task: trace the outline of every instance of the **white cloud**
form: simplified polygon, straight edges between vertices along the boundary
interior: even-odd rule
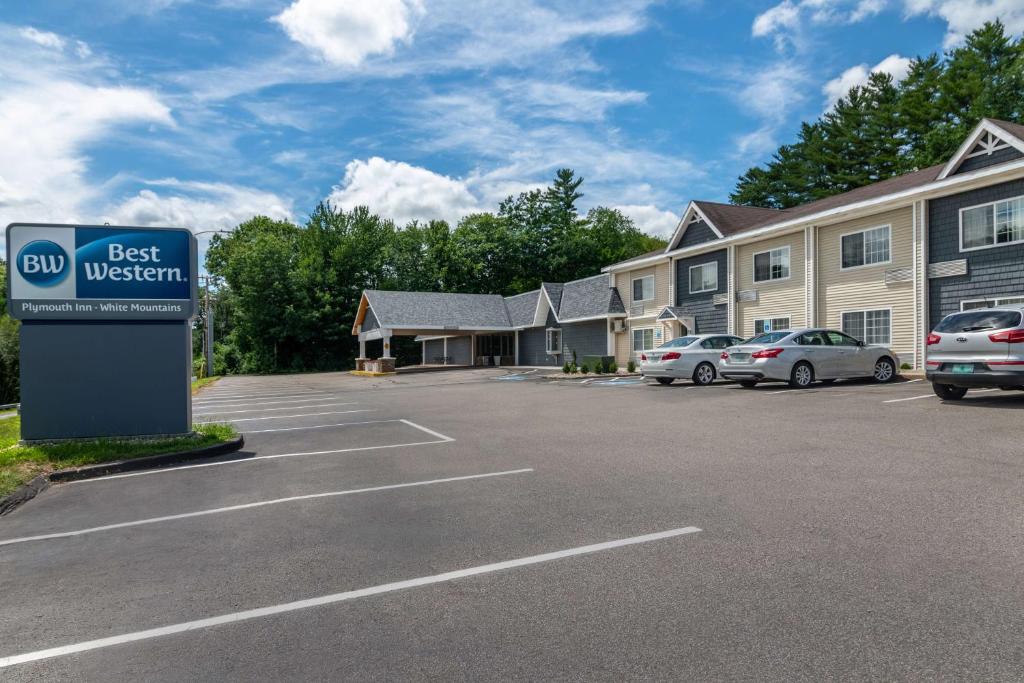
[[[988,21],[1000,20],[1004,23],[1009,34],[1016,35],[1024,32],[1024,4],[1019,0],[904,0],[904,9],[907,16],[927,15],[939,18],[947,23],[947,32],[944,39],[944,46],[948,48],[960,44],[968,34]]]
[[[90,205],[99,197],[100,190],[86,179],[89,168],[86,148],[125,126],[145,124],[174,127],[170,110],[153,91],[141,88],[114,86],[104,81],[106,65],[68,61],[61,52],[54,50],[55,42],[0,26],[0,39],[9,47],[0,58],[0,226],[15,221],[67,221],[88,217]]]
[[[885,73],[890,74],[895,82],[902,81],[907,75],[911,60],[893,53],[874,66],[869,68],[866,63],[853,66],[847,69],[841,74],[824,85],[822,91],[826,98],[826,110],[830,109],[841,97],[845,97],[851,88],[866,84],[871,73]]]
[[[196,231],[233,229],[240,223],[258,214],[281,220],[292,220],[291,203],[272,193],[251,188],[221,183],[188,182],[175,179],[148,181],[149,186],[163,190],[162,194],[148,188],[140,190],[136,195],[108,208],[103,219],[113,224],[129,225],[186,227]]]
[[[646,102],[646,93],[635,91],[606,90],[581,87],[562,82],[503,79],[497,85],[505,95],[511,108],[521,115],[536,118],[546,118],[576,122],[603,120],[610,109],[620,106]]]
[[[20,36],[38,45],[58,50],[63,50],[65,43],[64,39],[52,32],[40,31],[32,27],[22,27],[19,31]]]
[[[453,222],[465,215],[481,210],[480,204],[468,188],[466,182],[435,173],[427,169],[396,161],[391,161],[378,157],[372,157],[366,160],[354,160],[347,165],[342,183],[334,187],[328,198],[332,204],[347,209],[362,205],[368,206],[372,211],[389,218],[401,226],[412,220],[444,219]]]
[[[783,50],[789,43],[801,48],[806,20],[817,25],[857,23],[881,13],[888,5],[888,0],[783,0],[782,2],[757,15],[752,23],[751,34],[755,37],[772,37],[778,50]]]
[[[349,67],[358,66],[370,55],[392,55],[397,43],[410,41],[414,31],[414,22],[423,11],[421,0],[296,0],[275,18],[291,39],[310,49],[330,64]]]
[[[633,220],[639,229],[648,234],[656,237],[669,238],[674,232],[680,219],[678,215],[670,211],[661,210],[654,205],[620,205],[614,207]]]

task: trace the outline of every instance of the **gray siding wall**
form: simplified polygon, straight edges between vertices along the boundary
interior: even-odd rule
[[[960,310],[960,301],[967,299],[977,299],[996,296],[1011,296],[1024,294],[1024,243],[993,247],[974,251],[961,252],[959,239],[959,212],[961,208],[1024,195],[1024,180],[1017,180],[929,201],[929,263],[966,259],[968,263],[967,275],[929,279],[929,323],[932,328],[946,315]]]
[[[578,362],[582,362],[584,356],[592,355],[603,356],[609,355],[608,350],[608,319],[565,324],[561,325],[564,360],[572,360],[572,350],[575,350]]]
[[[563,362],[560,355],[550,355],[546,353],[546,328],[551,327],[559,327],[553,313],[549,311],[544,327],[527,328],[519,333],[519,364],[535,366],[560,366]]]
[[[1009,162],[1022,157],[1022,153],[1015,148],[1011,147],[1005,149],[999,150],[989,155],[983,155],[966,159],[956,170],[954,174],[964,173],[983,168]]]
[[[363,332],[375,329],[379,327],[379,323],[371,307],[368,307],[361,328]]]
[[[728,288],[728,269],[727,250],[723,249],[714,252],[681,259],[676,262],[676,298],[674,305],[686,309],[686,314],[694,316],[697,330],[690,330],[691,333],[708,334],[726,333],[728,329],[728,306],[724,304],[716,306],[712,303],[714,295],[726,293]],[[716,262],[718,271],[718,289],[714,292],[689,294],[689,267],[699,265],[712,261]]]
[[[429,340],[425,342],[424,356],[422,362],[425,364],[434,364],[440,362],[436,360],[444,355],[444,340],[440,339],[435,340]]]
[[[693,246],[717,239],[718,237],[707,223],[702,220],[688,225],[677,247],[686,247]]]

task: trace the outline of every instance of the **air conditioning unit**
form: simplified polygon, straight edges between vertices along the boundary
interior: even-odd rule
[[[624,332],[626,328],[625,321],[621,319],[615,319],[612,323],[612,330],[617,333]]]

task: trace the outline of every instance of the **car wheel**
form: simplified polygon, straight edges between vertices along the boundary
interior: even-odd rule
[[[655,380],[660,384],[665,385],[669,385],[673,383],[673,378],[667,377],[659,377]]]
[[[814,382],[814,374],[813,369],[809,363],[803,362],[799,362],[792,368],[789,385],[794,388],[807,388]]]
[[[756,386],[757,382],[753,380],[742,380],[738,382],[740,386],[746,388],[752,388]]]
[[[876,362],[873,373],[873,379],[879,383],[887,383],[893,381],[896,377],[896,368],[894,363],[889,357],[883,357]]]
[[[706,386],[711,384],[714,380],[716,376],[715,368],[709,363],[700,363],[695,369],[691,380],[697,385]]]
[[[933,383],[933,391],[939,398],[945,401],[956,401],[962,399],[967,393],[968,389],[964,387],[959,387],[943,384]]]

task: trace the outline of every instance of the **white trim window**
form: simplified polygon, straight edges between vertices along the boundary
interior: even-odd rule
[[[841,235],[841,266],[843,270],[872,265],[891,263],[891,226],[886,225],[874,228]]]
[[[1024,196],[1011,199],[960,209],[960,250],[966,251],[1022,242],[1024,242]]]
[[[891,309],[878,309],[876,310],[850,311],[841,313],[841,328],[844,333],[867,344],[886,345],[891,344]]]
[[[961,311],[965,311],[999,306],[1024,304],[1024,296],[1017,296],[1013,297],[1000,297],[985,299],[963,300],[960,305]]]
[[[768,332],[785,330],[791,327],[791,318],[787,316],[774,318],[754,319],[754,335],[759,335]]]
[[[655,329],[652,327],[644,328],[633,328],[631,332],[633,348],[633,353],[639,353],[643,351],[648,351],[654,349],[654,335]]]
[[[632,279],[632,302],[638,302],[649,301],[655,299],[655,279],[654,275],[650,275]]]
[[[546,353],[550,355],[556,355],[562,353],[562,331],[558,328],[546,328]]]
[[[790,246],[785,246],[762,252],[755,253],[753,257],[753,282],[765,282],[777,280],[784,280],[790,278]]]
[[[717,291],[719,287],[717,265],[717,261],[706,263],[689,267],[689,293],[692,294]]]

